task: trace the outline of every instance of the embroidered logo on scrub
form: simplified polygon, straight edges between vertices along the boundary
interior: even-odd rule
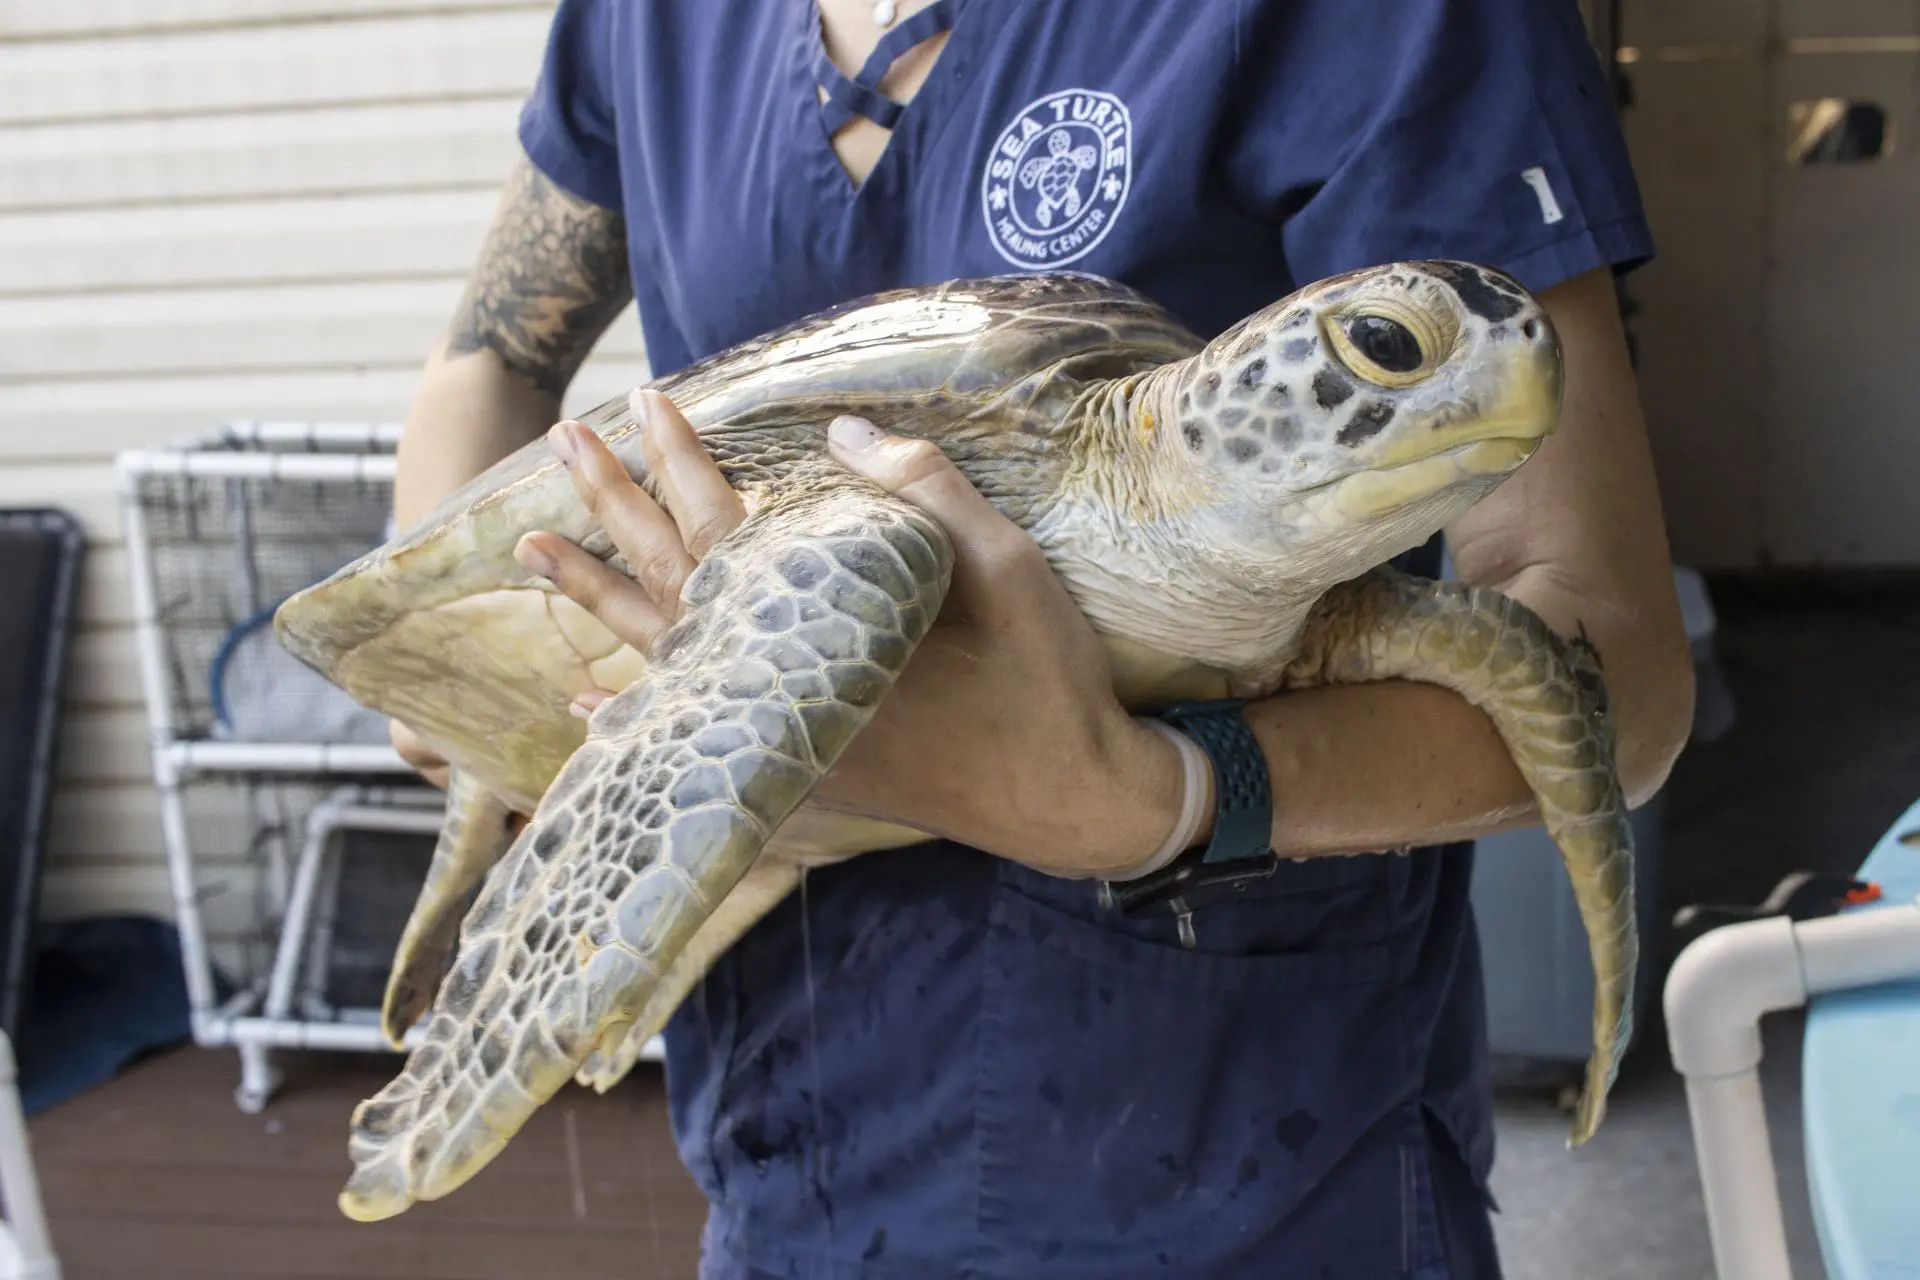
[[[983,214],[995,249],[1018,268],[1043,269],[1070,263],[1086,255],[1105,237],[1125,202],[1131,177],[1132,127],[1127,106],[1111,93],[1069,88],[1039,99],[1023,109],[998,137],[987,160],[982,183]]]

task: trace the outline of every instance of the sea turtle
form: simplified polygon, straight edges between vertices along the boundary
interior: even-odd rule
[[[882,699],[940,610],[952,563],[946,535],[917,509],[836,465],[823,451],[826,426],[843,412],[937,443],[998,508],[1029,532],[1108,647],[1118,696],[1136,710],[1175,700],[1402,677],[1449,686],[1489,713],[1521,769],[1571,872],[1596,968],[1595,1043],[1570,1140],[1593,1134],[1628,1031],[1635,957],[1630,838],[1599,662],[1583,636],[1561,638],[1531,611],[1493,591],[1416,579],[1385,568],[1503,481],[1557,425],[1563,376],[1556,333],[1542,307],[1508,276],[1470,264],[1426,261],[1365,269],[1309,285],[1206,342],[1137,291],[1080,273],[1005,276],[890,291],[831,309],[655,381],[693,423],[751,512],[686,581],[683,617],[643,659],[510,554],[525,531],[551,529],[618,563],[546,442],[531,443],[461,489],[413,529],[286,602],[275,619],[282,644],[366,705],[407,723],[451,762],[450,816],[394,965],[385,1023],[392,1036],[429,1017],[399,1076],[354,1112],[344,1213],[377,1220],[463,1184],[571,1077],[603,1089],[619,1079],[713,960],[797,885],[803,867],[924,839],[917,831],[814,809],[809,794]],[[638,480],[649,486],[626,396],[585,415]],[[592,686],[618,690],[583,726],[566,708]]]

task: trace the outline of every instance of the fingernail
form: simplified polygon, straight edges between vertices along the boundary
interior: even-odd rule
[[[578,698],[570,703],[568,710],[570,715],[583,721],[590,720],[593,708],[585,705]]]
[[[608,698],[609,694],[605,690],[591,689],[582,692],[573,699],[569,707],[569,713],[582,720],[589,719],[594,710]]]
[[[522,567],[547,579],[552,580],[556,577],[556,566],[554,561],[527,538],[523,538],[514,546],[513,557]]]
[[[550,446],[563,462],[570,466],[577,461],[578,449],[572,433],[578,424],[569,421],[562,421],[552,426],[547,434]]]
[[[636,393],[632,399],[632,405],[641,422],[643,434],[651,435],[662,426],[663,416],[655,394]]]
[[[829,436],[831,443],[845,451],[857,453],[865,451],[882,438],[883,433],[871,423],[861,418],[843,415],[834,419],[830,425]]]

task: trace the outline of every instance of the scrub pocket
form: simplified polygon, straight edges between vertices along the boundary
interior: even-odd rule
[[[1047,879],[1009,868],[990,908],[979,1062],[980,1228],[993,1276],[1263,1276],[1330,1274],[1357,1277],[1406,1275],[1427,1251],[1401,1224],[1411,1206],[1409,1153],[1420,1150],[1418,1034],[1405,1024],[1398,972],[1417,947],[1420,912],[1403,911],[1404,860],[1372,855],[1284,864],[1272,879],[1196,913],[1197,949],[1180,946],[1170,912],[1123,919],[1100,909],[1092,885]]]

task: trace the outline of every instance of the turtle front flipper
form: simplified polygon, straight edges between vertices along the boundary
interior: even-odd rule
[[[512,810],[471,775],[456,768],[450,772],[445,818],[423,885],[396,949],[382,1007],[382,1030],[395,1049],[401,1047],[405,1034],[425,1012],[448,967],[458,939],[461,920],[486,874],[508,850],[512,837]]]
[[[796,888],[804,871],[798,865],[780,860],[768,850],[713,913],[668,970],[660,976],[644,1009],[630,1025],[617,1029],[588,1055],[576,1076],[577,1083],[603,1094],[620,1082],[639,1061],[649,1041],[660,1032],[688,994],[732,946]]]
[[[1489,715],[1534,795],[1544,824],[1563,855],[1589,942],[1595,980],[1593,1019],[1594,1045],[1568,1143],[1580,1146],[1596,1132],[1633,1027],[1633,987],[1638,955],[1633,866],[1633,834],[1616,770],[1610,709],[1597,655],[1584,636],[1568,641],[1531,610],[1496,590],[1422,580],[1380,569],[1325,595],[1308,625],[1299,655],[1286,673],[1285,687],[1406,679],[1449,687]]]
[[[769,838],[812,791],[889,691],[945,599],[952,554],[944,533],[917,509],[828,464],[774,496],[712,551],[684,588],[685,616],[661,638],[644,677],[594,712],[586,741],[562,770],[503,859],[492,869],[462,928],[458,953],[437,997],[425,1035],[397,1078],[353,1113],[350,1153],[356,1168],[339,1199],[343,1213],[360,1221],[386,1218],[457,1188],[487,1163],[601,1043],[616,1046],[689,942],[753,863]]]

